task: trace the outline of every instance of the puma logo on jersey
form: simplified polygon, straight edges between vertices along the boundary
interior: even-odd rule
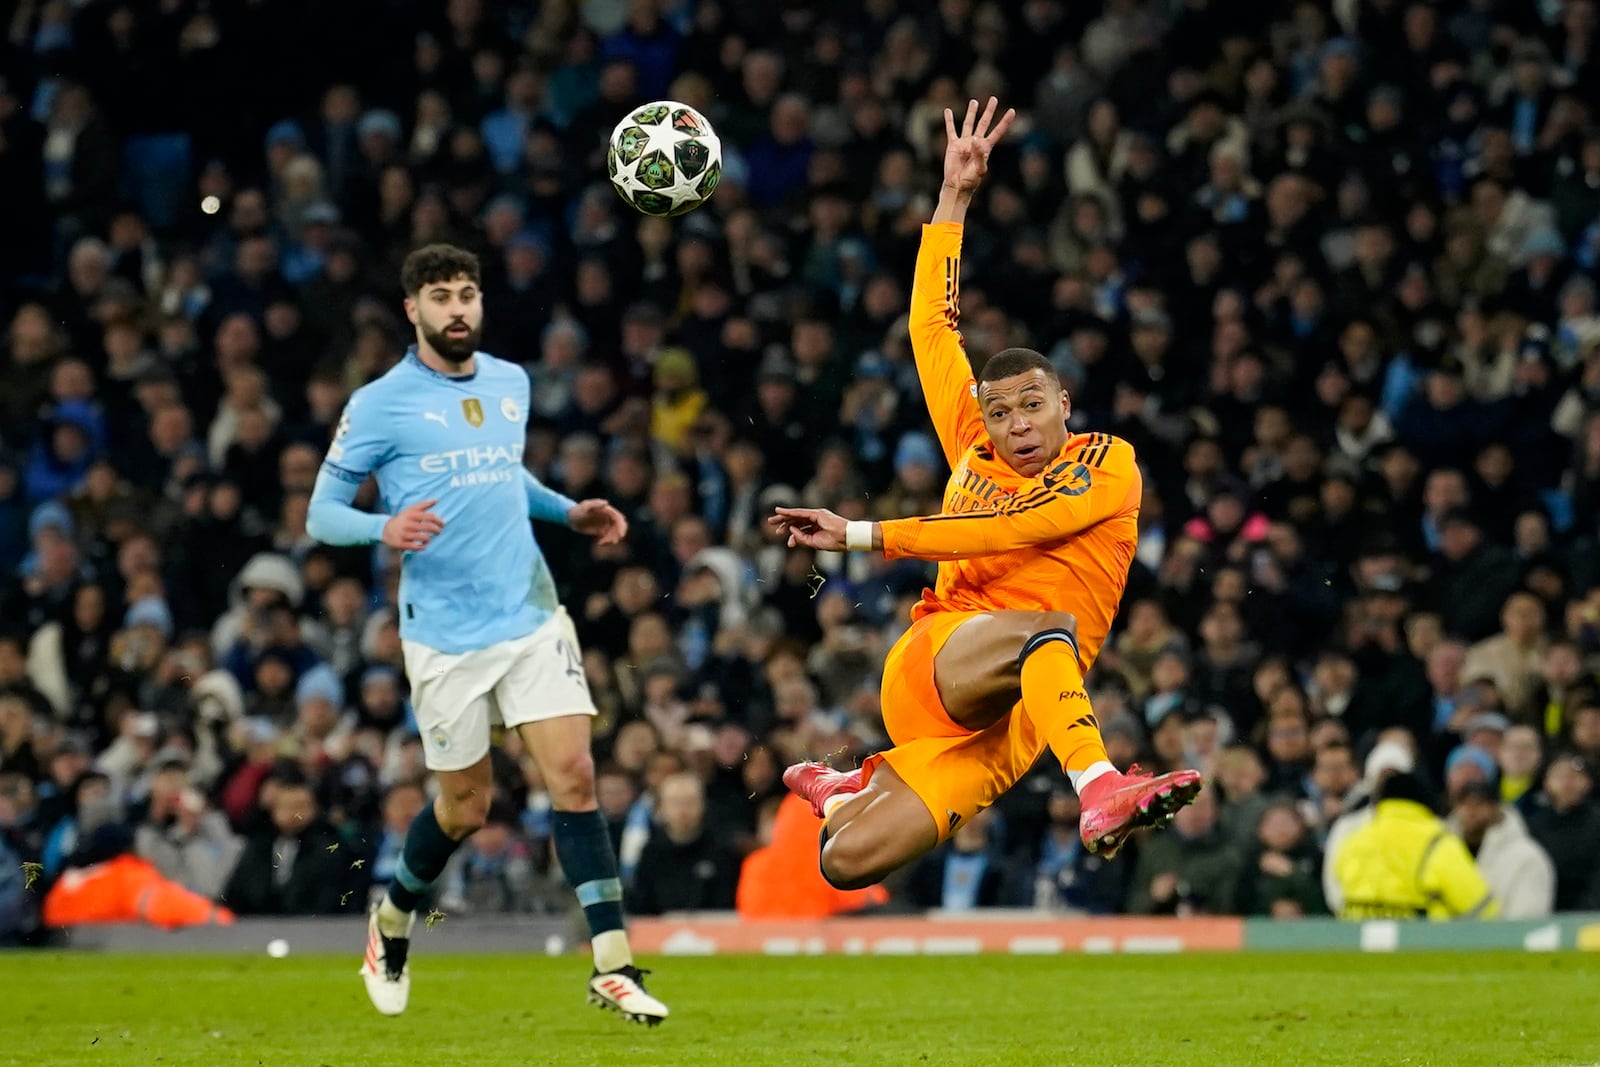
[[[442,426],[448,427],[448,423],[445,414],[438,412],[427,411],[422,414],[424,419],[438,422]]]

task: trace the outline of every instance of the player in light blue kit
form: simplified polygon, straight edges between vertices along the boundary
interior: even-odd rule
[[[553,845],[589,922],[595,964],[588,999],[638,1022],[657,1024],[669,1014],[666,1006],[645,991],[626,938],[616,857],[596,801],[590,742],[594,706],[583,671],[574,625],[561,604],[528,519],[559,523],[613,545],[628,531],[624,517],[604,499],[575,502],[543,485],[522,465],[530,384],[523,369],[476,350],[484,315],[477,257],[450,245],[429,245],[410,254],[402,270],[406,314],[416,328],[417,343],[397,366],[351,396],[317,480],[306,525],[313,538],[337,546],[382,543],[404,552],[398,606],[407,674],[427,764],[441,791],[411,824],[394,879],[371,917],[362,974],[372,1003],[387,1016],[404,1011],[409,995],[408,950],[416,909],[462,841],[483,825],[494,793],[489,756],[492,718],[520,732],[551,794]],[[351,506],[358,488],[371,473],[381,493],[381,514]]]

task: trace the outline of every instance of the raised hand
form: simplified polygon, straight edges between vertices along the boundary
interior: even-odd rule
[[[403,509],[388,520],[383,529],[381,541],[388,546],[406,551],[419,551],[426,547],[433,537],[443,530],[444,524],[442,519],[430,510],[438,500],[429,500],[413,504]]]
[[[575,505],[567,514],[568,525],[575,531],[595,537],[600,545],[612,545],[620,543],[626,535],[628,528],[626,518],[612,505],[604,499],[587,499]]]
[[[959,135],[956,128],[954,113],[947,107],[944,114],[947,136],[943,182],[944,188],[963,196],[971,196],[987,173],[989,156],[1016,116],[1015,109],[1008,109],[996,122],[994,118],[998,105],[997,98],[990,97],[980,117],[978,100],[969,101]]]

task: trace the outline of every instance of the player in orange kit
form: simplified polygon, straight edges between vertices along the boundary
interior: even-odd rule
[[[770,521],[789,534],[789,544],[824,550],[881,550],[889,557],[939,561],[937,583],[912,610],[913,624],[887,656],[881,690],[884,724],[894,745],[849,773],[808,762],[787,769],[783,780],[825,819],[821,865],[826,878],[841,889],[869,885],[933,848],[1013,785],[1048,747],[1062,764],[1081,800],[1080,836],[1091,851],[1110,856],[1138,827],[1163,825],[1201,789],[1200,774],[1189,769],[1155,777],[1120,773],[1110,763],[1083,682],[1107,636],[1135,553],[1142,480],[1129,443],[1105,434],[1072,434],[1065,428],[1071,402],[1046,358],[1031,349],[1009,348],[990,357],[975,380],[956,326],[962,225],[971,198],[987,170],[988,156],[1015,116],[1009,109],[990,130],[997,104],[992,97],[982,115],[971,101],[958,137],[952,112],[946,111],[948,142],[938,208],[923,232],[914,281],[909,328],[921,383],[945,455],[952,468],[940,515],[852,523],[824,509],[781,508]]]

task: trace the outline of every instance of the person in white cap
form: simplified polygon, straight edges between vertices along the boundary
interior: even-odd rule
[[[1382,782],[1394,773],[1411,773],[1415,768],[1415,751],[1405,742],[1391,735],[1375,745],[1365,761],[1362,781],[1351,790],[1349,799],[1350,809],[1331,824],[1326,844],[1322,878],[1325,897],[1331,913],[1339,914],[1343,901],[1343,891],[1335,874],[1338,851],[1348,836],[1371,822],[1374,812],[1374,799]]]

